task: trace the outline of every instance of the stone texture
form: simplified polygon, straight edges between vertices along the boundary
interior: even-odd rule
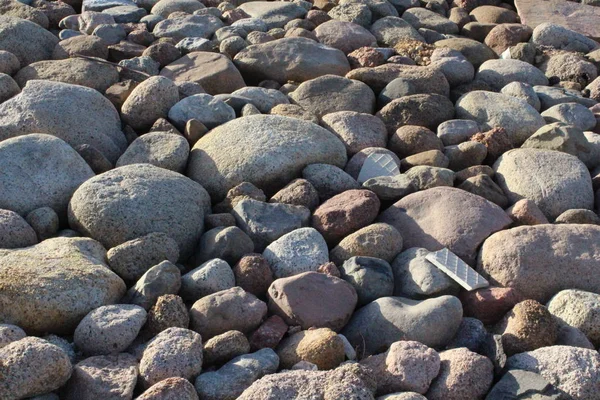
[[[186,379],[177,377],[168,378],[153,385],[147,390],[135,399],[137,400],[198,400],[199,398],[194,386]]]
[[[339,265],[351,257],[358,256],[376,257],[391,262],[402,249],[403,245],[403,240],[401,235],[395,228],[390,225],[382,223],[375,223],[362,228],[346,237],[334,248],[330,251],[330,260]]]
[[[595,293],[588,292],[580,290],[571,289],[561,291],[551,298],[547,305],[549,312],[569,325],[579,329],[585,334],[594,345],[598,346],[600,343],[600,295]]]
[[[0,209],[0,248],[5,249],[11,249],[31,246],[37,244],[38,242],[35,230],[28,224],[26,220],[13,211],[5,210]]]
[[[203,365],[220,365],[225,363],[236,357],[250,352],[250,345],[244,334],[238,331],[233,330],[213,337],[204,344],[204,354]]]
[[[59,42],[58,38],[42,27],[32,22],[14,16],[2,15],[0,17],[0,50],[11,52],[17,57],[22,66],[46,59],[50,59],[55,45]],[[28,40],[35,37],[37,40]]]
[[[344,343],[340,336],[328,328],[316,328],[318,329],[303,330],[288,337],[279,344],[277,351],[281,369],[290,369],[301,360],[315,364],[319,370],[325,370],[337,368],[345,360]]]

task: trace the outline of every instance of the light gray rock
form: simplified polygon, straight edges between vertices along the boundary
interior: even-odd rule
[[[452,187],[454,182],[455,174],[451,169],[426,166],[414,166],[407,171],[404,175],[411,181],[418,191],[421,191],[437,187]]]
[[[235,117],[235,111],[228,105],[222,101],[207,94],[197,94],[185,98],[174,105],[169,111],[168,115],[169,119],[178,129],[183,130],[188,120],[195,119],[203,123],[209,130],[234,119]]]
[[[34,230],[37,236],[40,241],[47,239],[55,235],[59,229],[59,217],[53,209],[49,207],[40,207],[28,213],[25,218],[27,222]]]
[[[265,80],[274,80],[282,84],[288,81],[302,82],[329,74],[343,76],[351,69],[343,52],[339,50],[318,43],[311,39],[298,37],[294,38],[288,37],[260,44],[252,45],[237,53],[233,60],[238,69],[246,76],[258,81]]]
[[[415,299],[420,299],[448,294],[454,295],[458,293],[460,288],[457,283],[424,257],[430,253],[427,249],[414,247],[406,250],[401,253],[395,258],[391,264],[394,276],[394,286],[393,295]]]
[[[581,92],[576,91],[559,87],[539,86],[534,86],[534,90],[538,97],[541,104],[541,110],[545,110],[558,104],[575,102],[583,105],[587,107],[592,107],[597,103],[595,100],[588,98],[582,96]]]
[[[521,60],[507,59],[500,59],[496,60],[487,60],[480,66],[474,79],[485,83],[495,90],[499,90],[512,82],[521,82],[532,86],[539,85],[548,85],[548,80],[542,71],[530,64]]]
[[[503,154],[494,164],[495,176],[497,182],[512,203],[524,198],[533,201],[550,220],[554,219],[567,209],[593,209],[594,199],[590,174],[585,165],[574,156],[561,152],[537,149],[514,149]],[[560,169],[556,169],[556,165],[561,165]]]
[[[462,96],[456,103],[456,118],[469,119],[476,121],[484,131],[490,130],[497,126],[503,127],[509,135],[514,145],[520,145],[539,128],[545,124],[543,117],[532,107],[524,101],[513,97],[497,93],[476,90],[468,93]]]
[[[400,174],[393,177],[385,176],[371,178],[363,183],[363,187],[374,192],[381,201],[395,201],[399,200],[407,195],[417,191],[417,187],[413,183],[412,179],[405,174]]]
[[[579,33],[559,25],[547,22],[540,24],[534,29],[531,41],[534,45],[551,47],[558,50],[573,51],[587,53],[597,49],[600,45],[595,41]]]
[[[306,121],[273,115],[257,115],[237,119],[214,129],[198,141],[192,150],[187,174],[206,188],[214,201],[222,200],[229,189],[243,182],[251,182],[269,195],[274,193],[299,175],[303,168],[309,164],[322,162],[342,167],[346,164],[346,150],[342,142],[334,135],[325,129]]]
[[[11,76],[15,74],[21,67],[19,59],[12,53],[4,50],[0,50],[0,72]]]
[[[109,305],[100,307],[92,311],[83,318],[75,330],[74,335],[74,341],[79,350],[88,355],[101,355],[116,354],[124,351],[133,341],[146,321],[147,314],[143,308],[136,305],[117,304],[119,305]]]
[[[597,244],[600,233],[600,227],[595,225],[563,224],[555,225],[543,224],[539,225],[517,227],[494,234],[484,242],[480,252],[477,270],[489,278],[494,285],[512,287],[525,297],[544,303],[560,291],[566,289],[577,289],[598,293],[598,266],[596,260],[600,259],[600,249]]]
[[[195,11],[200,10],[206,8],[203,4],[197,1],[193,0],[162,0],[155,2],[151,9],[151,14],[160,16],[166,18],[168,18],[171,13],[176,12],[182,12],[186,13],[191,14]]]
[[[279,363],[279,358],[275,352],[269,348],[265,348],[253,353],[239,356],[233,359],[227,363],[218,370],[204,373],[196,378],[195,385],[197,391],[202,399],[211,400],[234,400],[255,381],[266,375],[276,373]]]
[[[399,340],[413,340],[435,348],[445,346],[453,338],[459,327],[462,319],[462,307],[460,301],[455,296],[443,296],[420,301],[399,297],[386,297],[380,298],[356,311],[342,332],[354,347],[359,349],[359,354],[369,355],[377,353]]]
[[[181,286],[181,273],[178,267],[170,261],[164,261],[149,269],[128,291],[122,301],[129,304],[134,304],[143,308],[147,311],[155,304],[159,297],[168,294],[174,294],[178,293]]]
[[[392,47],[402,40],[413,40],[425,43],[425,39],[421,36],[415,28],[402,18],[394,17],[390,16],[379,19],[372,24],[370,31],[375,37],[380,45],[388,47]]]
[[[110,249],[107,254],[108,263],[113,271],[114,271],[126,281],[136,281],[151,268],[165,260],[173,263],[177,261],[179,257],[179,248],[177,242],[166,234],[161,232],[154,232],[149,234],[123,243]]]
[[[392,295],[394,290],[394,277],[391,267],[387,261],[378,258],[361,256],[356,256],[347,260],[339,267],[340,277],[350,283],[356,290],[358,297],[358,306],[364,305],[379,298]]]
[[[352,155],[366,148],[373,147],[386,147],[388,136],[384,123],[378,118],[370,114],[351,111],[339,111],[326,114],[321,117],[321,125],[337,136],[345,144],[348,155]]]
[[[548,346],[536,350],[514,355],[507,360],[507,368],[512,369],[520,369],[540,374],[549,382],[565,392],[577,400],[599,399],[600,389],[600,356],[598,351],[567,346]]]
[[[166,118],[170,109],[179,101],[179,92],[176,85],[169,79],[161,76],[154,76],[145,80],[134,88],[121,107],[121,116],[124,122],[136,130],[148,130],[156,120],[160,118]]]
[[[550,383],[540,375],[535,373],[523,370],[510,370],[494,386],[487,396],[486,400],[500,400],[506,398],[506,396],[518,397],[519,396],[537,397],[550,400],[559,400],[565,397],[564,393]]]
[[[424,28],[433,30],[439,33],[446,34],[456,34],[459,32],[459,28],[454,22],[435,12],[425,8],[415,7],[407,10],[402,14],[402,19],[406,21],[416,29]]]
[[[197,301],[190,310],[190,325],[192,329],[200,333],[205,341],[215,336],[232,330],[236,330],[245,334],[249,333],[258,327],[267,313],[267,305],[255,296],[245,291],[239,287],[235,287],[209,295]]]
[[[335,247],[330,251],[330,257],[331,261],[339,265],[352,257],[358,256],[375,257],[386,261],[391,262],[402,249],[403,241],[402,237],[398,231],[390,225],[381,223],[376,223],[367,226],[347,236]]]
[[[153,232],[163,232],[176,241],[179,246],[181,259],[185,259],[190,256],[203,231],[204,214],[209,213],[210,201],[207,192],[197,183],[177,173],[146,164],[134,164],[115,169],[88,180],[75,192],[70,202],[69,213],[70,225],[78,231],[95,238],[109,248]]]
[[[246,2],[240,5],[239,9],[250,15],[250,17],[262,20],[266,25],[266,29],[283,28],[286,23],[294,19],[304,17],[308,13],[306,9],[295,3],[278,3],[266,1],[254,1],[252,2]]]
[[[205,232],[201,238],[195,254],[193,260],[196,265],[215,258],[221,259],[234,266],[245,254],[253,253],[255,248],[253,241],[246,233],[236,226],[218,226],[206,232]]]
[[[576,103],[562,103],[549,108],[541,114],[548,123],[558,122],[562,122],[566,124],[575,126],[580,129],[585,131],[588,130],[592,130],[596,125],[596,119],[593,112],[583,105]]]
[[[503,94],[524,100],[535,109],[539,112],[541,108],[541,104],[540,100],[532,86],[522,82],[511,82],[502,88],[500,92]]]
[[[139,383],[142,387],[147,388],[167,378],[174,377],[180,377],[191,380],[198,376],[202,368],[203,356],[203,352],[202,337],[197,333],[191,330],[182,328],[168,328],[154,337],[147,345],[143,352],[139,367]]]
[[[214,293],[229,289],[235,286],[235,278],[230,265],[226,262],[217,258],[206,262],[181,277],[181,288],[179,295],[187,302],[192,303],[199,299]]]
[[[278,90],[259,87],[244,87],[233,92],[232,95],[241,96],[250,99],[252,104],[262,113],[265,114],[269,113],[274,106],[281,104],[289,104],[290,102],[287,96]]]
[[[14,324],[33,334],[53,333],[62,334],[71,334],[81,319],[91,311],[101,306],[115,303],[123,296],[126,288],[124,282],[104,263],[106,252],[99,242],[86,238],[52,238],[29,248],[10,250],[0,250],[0,318],[3,322]],[[69,279],[65,280],[67,274]]]
[[[461,52],[447,48],[436,48],[431,55],[430,59],[431,59],[430,67],[443,73],[451,88],[470,83],[473,79],[475,74],[475,70],[473,66]]]
[[[150,164],[162,168],[180,173],[184,171],[186,166],[190,148],[188,141],[182,136],[164,132],[150,132],[135,139],[117,161],[116,167],[120,167],[133,164]]]
[[[177,42],[189,37],[209,38],[220,28],[224,26],[223,22],[218,18],[212,15],[190,15],[175,18],[171,18],[160,21],[155,26],[152,33],[156,38],[172,38]]]
[[[6,346],[12,342],[25,338],[28,335],[21,328],[15,325],[2,323],[0,326],[0,349]]]
[[[257,251],[262,251],[273,242],[285,235],[295,230],[309,225],[310,212],[306,207],[277,203],[267,203],[250,199],[244,199],[239,201],[232,211],[238,225],[252,240]]]
[[[3,384],[0,388],[0,398],[10,400],[22,399],[53,391],[65,384],[71,375],[71,364],[67,355],[62,349],[42,339],[35,337],[27,337],[10,344],[0,349],[0,357],[3,361]]]
[[[353,22],[341,21],[333,19],[318,25],[314,31],[320,43],[341,50],[346,54],[365,46],[371,46],[376,43],[376,38],[365,28]]]
[[[168,378],[159,382],[152,386],[140,396],[135,399],[137,400],[199,400],[198,395],[193,384],[186,379],[178,377],[171,378]]]
[[[38,24],[16,17],[0,15],[0,50],[10,52],[15,55],[22,66],[25,66],[34,62],[43,60],[50,59],[55,46],[59,42],[58,38]],[[35,41],[30,39],[35,37]]]
[[[18,214],[13,211],[0,209],[0,248],[5,249],[9,249],[26,247],[34,245],[38,243],[36,232],[34,230],[27,222],[27,221]]]
[[[327,263],[329,259],[327,244],[321,234],[315,228],[301,228],[284,235],[269,245],[263,253],[263,255],[271,267],[275,278],[289,277],[297,274],[309,271],[316,271],[320,265]]]
[[[569,325],[577,328],[587,336],[592,343],[596,346],[600,345],[600,294],[593,293],[574,289],[569,289],[561,291],[551,298],[547,304],[548,310],[551,314],[566,322]]]
[[[462,120],[449,120],[440,124],[437,129],[437,135],[441,140],[444,146],[457,145],[470,139],[470,137],[479,132],[480,132],[479,124],[475,121],[466,119]]]
[[[115,162],[121,153],[125,150],[127,143],[121,129],[121,122],[118,114],[111,102],[95,90],[85,87],[58,82],[35,80],[27,83],[20,94],[0,104],[0,140],[30,133],[44,132],[64,140],[73,147],[88,143],[99,151],[111,162]],[[29,118],[22,118],[22,110],[27,110]]]
[[[65,388],[64,400],[76,400],[90,398],[132,398],[136,383],[138,374],[138,364],[135,357],[127,353],[116,354],[114,355],[89,357],[73,366],[73,373]]]
[[[0,73],[0,103],[1,103],[20,93],[21,89],[15,80],[6,74]]]
[[[302,177],[311,183],[315,188],[319,194],[320,201],[324,201],[347,190],[357,189],[361,188],[357,181],[340,168],[329,164],[311,164],[302,170]]]

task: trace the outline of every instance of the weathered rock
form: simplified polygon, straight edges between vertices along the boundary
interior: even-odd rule
[[[150,164],[162,168],[181,173],[186,168],[190,147],[187,140],[182,136],[164,132],[151,132],[135,139],[117,161],[115,167],[120,167],[133,164]]]
[[[85,238],[52,238],[30,248],[11,250],[0,250],[0,320],[17,325],[32,333],[40,334],[46,332],[70,335],[83,317],[95,308],[108,304],[116,303],[125,293],[125,283],[104,264],[105,250],[98,242]],[[64,275],[69,275],[70,279],[65,282]]]
[[[192,303],[199,299],[214,293],[229,289],[235,286],[235,280],[233,272],[229,264],[221,259],[216,258],[206,262],[182,276],[180,295],[186,302]]]
[[[521,300],[521,296],[517,293],[515,289],[490,286],[486,288],[478,289],[468,292],[462,292],[459,297],[462,303],[465,316],[476,318],[485,324],[490,325],[495,323],[500,319],[516,305]]]
[[[136,87],[133,90],[124,103],[121,109],[121,113],[123,121],[136,130],[144,130],[149,129],[156,120],[160,118],[166,118],[168,113],[169,109],[179,101],[179,94],[176,85],[170,80],[164,77],[156,76],[147,79]]]
[[[437,94],[416,94],[406,96],[393,100],[380,110],[376,115],[382,119],[388,129],[388,132],[392,132],[404,125],[413,125],[424,126],[434,131],[440,123],[454,118],[454,108],[452,103],[447,97]],[[422,111],[427,109],[427,113]]]
[[[31,246],[37,244],[38,242],[35,230],[28,224],[26,220],[16,213],[12,211],[0,209],[0,248],[5,249],[21,248]]]
[[[534,299],[542,303],[548,301],[552,296],[565,289],[578,289],[594,292],[598,291],[597,272],[597,260],[600,256],[600,251],[596,243],[600,235],[600,227],[593,225],[572,225],[568,224],[552,225],[524,226],[498,232],[485,241],[479,254],[478,270],[490,279],[493,284],[514,288],[526,298]]]
[[[165,19],[157,23],[153,30],[153,35],[158,38],[171,38],[177,42],[188,37],[210,38],[217,30],[223,26],[222,21],[213,15],[191,15]]]
[[[335,134],[345,145],[348,155],[352,155],[368,147],[385,147],[388,137],[386,128],[382,121],[378,118],[369,114],[350,111],[340,111],[323,115],[321,119],[323,127]]]
[[[360,187],[358,182],[340,168],[329,164],[311,164],[302,170],[302,177],[311,183],[318,193],[321,201],[324,201],[347,190],[359,189]]]
[[[204,216],[209,210],[209,197],[206,191],[197,183],[177,173],[146,164],[134,164],[115,169],[86,181],[74,194],[70,202],[69,213],[70,225],[79,231],[97,239],[108,247],[113,247],[133,239],[154,232],[163,232],[176,241],[179,246],[181,259],[186,259],[191,253],[202,233]]]
[[[391,262],[402,249],[403,243],[402,237],[398,231],[390,225],[381,223],[376,223],[367,226],[347,236],[334,248],[330,251],[330,260],[337,264],[341,264],[346,260],[352,257],[357,256],[376,257]]]
[[[296,364],[301,361],[309,362],[316,365],[321,370],[334,369],[345,360],[344,343],[340,336],[328,328],[318,328],[301,331],[290,336],[281,342],[277,349],[281,369],[290,369]]]
[[[232,330],[216,336],[207,341],[204,345],[204,356],[203,365],[220,365],[225,363],[236,357],[250,352],[250,345],[244,334],[238,331]]]
[[[358,305],[361,306],[379,298],[392,295],[394,290],[394,277],[391,267],[387,261],[378,258],[360,256],[353,257],[345,261],[339,268],[340,277],[351,284],[357,292],[358,300]]]
[[[181,285],[181,273],[178,267],[169,261],[164,261],[149,269],[128,291],[122,302],[137,305],[148,311],[155,304],[159,297],[168,294],[174,294],[178,293]]]
[[[252,253],[255,248],[254,244],[250,237],[239,228],[235,226],[219,226],[204,233],[200,240],[198,247],[192,261],[197,265],[215,258],[221,259],[234,266],[245,254]]]
[[[545,399],[554,400],[559,400],[564,398],[564,393],[546,380],[540,375],[532,372],[521,370],[510,370],[494,386],[487,395],[486,400],[501,400],[510,397],[528,396],[529,397],[534,396]]]
[[[443,296],[421,301],[412,300],[400,297],[385,297],[378,299],[356,311],[348,324],[342,332],[354,347],[359,349],[357,353],[367,355],[376,354],[399,340],[411,340],[418,341],[430,347],[436,348],[445,346],[454,336],[460,325],[462,317],[462,308],[459,300],[452,296]]]
[[[137,400],[198,400],[199,398],[194,386],[187,379],[176,377],[172,377],[161,381],[153,385],[141,395],[135,399]]]
[[[340,140],[327,130],[309,122],[280,116],[259,115],[240,118],[218,127],[200,139],[192,149],[188,171],[189,176],[203,185],[209,192],[214,201],[222,199],[230,188],[244,181],[252,183],[269,194],[273,193],[298,176],[304,167],[310,164],[323,162],[342,167],[346,164],[346,149]],[[296,134],[302,132],[301,137]]]
[[[550,313],[571,326],[579,329],[586,335],[593,344],[597,346],[600,342],[600,296],[599,294],[573,289],[565,290],[558,293],[548,302],[547,306]]]
[[[489,235],[506,227],[512,222],[509,217],[496,205],[480,197],[456,188],[438,187],[406,196],[380,215],[379,220],[388,223],[396,228],[402,235],[405,247],[424,247],[431,251],[437,250],[446,247],[469,263],[474,263],[477,249]],[[431,218],[436,213],[440,213],[440,217]]]
[[[347,54],[364,46],[370,46],[376,43],[376,38],[365,28],[355,23],[337,20],[333,19],[325,22],[319,25],[314,31],[320,43],[340,50]]]
[[[50,59],[55,45],[59,42],[58,38],[36,23],[25,20],[21,18],[5,15],[0,15],[0,50],[11,52],[17,57],[22,66],[28,65],[34,62],[43,60]],[[35,41],[30,39],[35,37]]]
[[[0,326],[0,349],[6,346],[12,342],[17,341],[26,337],[28,335],[22,329],[15,325],[1,323]]]
[[[160,296],[148,314],[147,324],[146,327],[148,332],[155,335],[169,328],[188,328],[189,322],[189,316],[188,311],[182,299],[176,295],[168,294]]]

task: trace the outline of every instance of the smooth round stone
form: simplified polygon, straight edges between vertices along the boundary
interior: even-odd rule
[[[402,14],[402,19],[406,21],[416,29],[425,28],[430,29],[443,34],[457,34],[459,30],[458,26],[453,22],[441,15],[425,8],[416,7],[409,9]]]
[[[371,33],[376,37],[378,44],[385,46],[392,47],[403,40],[413,40],[425,43],[425,39],[421,36],[415,28],[402,18],[394,17],[389,16],[379,19],[372,24],[370,28]]]
[[[154,36],[158,38],[171,38],[177,42],[189,37],[210,38],[217,30],[223,26],[223,22],[215,16],[209,15],[188,15],[175,18],[171,18],[163,20],[157,23],[153,30]]]
[[[441,140],[444,146],[457,145],[470,139],[476,133],[480,132],[479,124],[474,121],[466,119],[458,119],[454,120],[449,120],[440,124],[437,129],[437,135]]]
[[[206,188],[215,201],[222,199],[229,189],[242,182],[250,182],[270,194],[275,192],[300,175],[303,168],[312,163],[328,163],[342,168],[346,163],[346,149],[342,142],[334,135],[325,129],[306,121],[273,115],[257,115],[237,119],[214,129],[198,141],[192,150],[187,174]]]
[[[543,112],[541,114],[548,123],[557,122],[562,122],[566,124],[575,126],[583,131],[592,130],[596,125],[596,119],[593,112],[589,110],[589,108],[577,103],[562,103],[549,108]]]
[[[13,53],[17,58],[22,66],[38,61],[50,59],[54,48],[59,41],[57,37],[39,25],[21,18],[5,15],[0,16],[0,50]],[[30,40],[30,38],[36,38],[36,40]]]
[[[217,258],[206,262],[181,277],[181,288],[179,294],[186,302],[192,303],[199,299],[214,293],[231,288],[235,286],[235,278],[229,263]]]
[[[186,379],[179,377],[171,377],[163,380],[153,385],[138,397],[135,399],[140,400],[198,400],[198,394],[193,384]]]
[[[213,337],[204,344],[204,365],[218,365],[223,364],[238,356],[249,353],[250,351],[250,345],[247,339],[243,333],[235,330],[231,330],[220,335]]]
[[[389,132],[393,132],[400,127],[406,125],[413,125],[424,126],[434,131],[439,124],[454,117],[454,106],[450,100],[444,96],[436,94],[416,94],[403,97],[393,100],[375,114],[383,120]]]
[[[259,87],[244,87],[246,88],[239,89],[232,93],[232,96],[239,96],[250,99],[250,103],[257,107],[260,112],[266,114],[270,112],[272,108],[280,104],[289,104],[289,100],[287,96],[278,90]]]
[[[343,192],[348,190],[359,189],[360,187],[357,181],[341,169],[337,167],[327,164],[311,164],[302,170],[302,176],[313,185],[319,194],[320,199],[323,201]]]
[[[170,80],[163,77],[155,76],[147,79],[137,86],[133,90],[121,108],[122,120],[136,130],[148,130],[156,120],[160,118],[166,118],[169,111],[179,100],[179,93],[176,85]]]
[[[511,82],[520,82],[528,84],[532,86],[539,85],[548,85],[548,80],[542,71],[528,63],[518,60],[504,59],[498,60],[489,60],[483,63],[479,68],[474,78],[486,83],[495,90],[499,90]]]
[[[117,161],[115,167],[120,167],[133,164],[138,164],[142,163],[154,165],[154,166],[177,172],[182,173],[186,166],[190,148],[186,139],[182,136],[169,133],[159,132],[151,132],[135,139]]]
[[[358,306],[361,306],[379,298],[392,295],[394,288],[394,278],[391,267],[387,261],[377,258],[371,257],[360,256],[347,259],[339,268],[340,272],[340,277],[350,283],[356,290],[358,297]]]
[[[349,155],[354,154],[368,147],[385,147],[388,135],[384,124],[380,119],[370,114],[350,111],[340,111],[327,114],[322,116],[321,121],[321,125],[336,135],[344,144]]]
[[[362,47],[371,46],[376,43],[377,39],[365,28],[357,24],[350,22],[335,20],[330,20],[319,25],[314,31],[320,43],[340,50],[347,54]]]
[[[20,62],[16,55],[8,51],[0,50],[0,72],[11,76],[15,74],[21,67]]]
[[[492,59],[496,59],[497,57],[493,50],[484,44],[472,39],[464,38],[460,38],[451,38],[437,41],[434,45],[439,48],[448,47],[454,50],[461,52],[476,69],[486,61]]]
[[[38,243],[36,232],[27,222],[27,221],[18,214],[13,211],[0,209],[0,249],[8,249],[26,247],[34,245]]]
[[[235,118],[235,111],[230,106],[208,94],[198,94],[186,98],[178,102],[170,109],[168,114],[169,118],[178,129],[183,130],[188,120],[195,119],[203,123],[209,129],[215,128],[216,126],[221,125]]]
[[[96,238],[109,248],[114,247],[129,240],[155,232],[163,232],[175,240],[179,245],[182,260],[190,256],[203,231],[204,215],[210,211],[210,200],[206,191],[197,183],[177,173],[147,164],[133,164],[112,170],[88,180],[76,191],[71,199],[69,210],[70,225],[80,232]]]
[[[496,180],[509,199],[513,203],[523,198],[527,198],[535,203],[549,219],[554,219],[566,210],[573,209],[592,209],[594,204],[594,197],[590,175],[583,162],[571,155],[555,151],[536,149],[515,149],[505,153],[498,159],[494,165]],[[561,165],[560,169],[556,169],[556,165]]]
[[[143,308],[147,311],[154,306],[157,301],[161,296],[178,293],[181,286],[181,273],[178,267],[170,261],[165,260],[154,266],[144,273],[136,283],[128,291],[122,302],[137,305]]]
[[[532,43],[539,46],[546,46],[561,50],[582,52],[585,53],[595,50],[599,47],[598,42],[586,37],[582,34],[562,26],[549,22],[538,25],[534,30],[531,39]]]
[[[278,345],[277,352],[280,363],[279,367],[283,369],[291,369],[298,363],[302,361],[311,363],[315,365],[321,370],[326,370],[335,368],[345,360],[344,343],[343,339],[330,329],[326,328],[318,328],[298,332],[285,339]]]
[[[330,260],[338,265],[351,258],[356,256],[375,257],[391,262],[402,249],[403,241],[399,232],[390,225],[381,223],[376,223],[367,226],[344,238],[336,247],[331,250],[330,255]]]
[[[547,304],[548,310],[551,314],[565,322],[569,325],[579,329],[586,335],[593,344],[597,346],[600,342],[600,294],[579,290],[569,289],[558,292]]]
[[[525,101],[535,109],[539,112],[541,107],[541,102],[534,89],[529,85],[525,83],[521,82],[511,82],[505,86],[501,89],[500,93],[520,99]]]
[[[458,51],[445,48],[437,48],[432,54],[430,68],[436,69],[443,73],[451,88],[464,84],[470,83],[473,79],[475,74],[475,70],[472,64]]]

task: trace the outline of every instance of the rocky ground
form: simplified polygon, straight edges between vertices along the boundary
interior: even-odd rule
[[[600,400],[600,150],[600,1],[524,0],[313,0],[276,1],[212,0],[0,0],[0,399],[73,400],[369,400],[568,400]],[[489,280],[490,287],[467,291],[427,259],[428,253],[447,247]],[[388,156],[401,174],[358,179],[370,155]]]

